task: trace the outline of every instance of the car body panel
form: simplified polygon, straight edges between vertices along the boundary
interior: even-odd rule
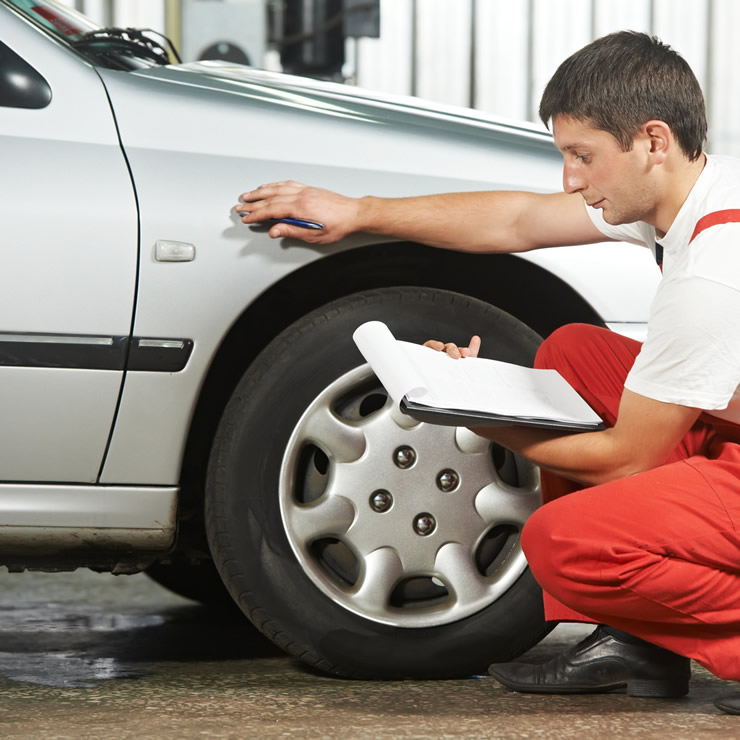
[[[661,272],[650,250],[636,245],[620,242],[605,243],[544,249],[518,254],[520,258],[529,260],[561,278],[581,295],[588,298],[589,303],[608,325],[633,324],[641,326],[641,331],[637,326],[633,327],[641,339],[645,338],[646,322],[652,300],[661,278]]]
[[[176,530],[177,488],[137,488],[86,486],[0,484],[0,544],[3,554],[3,564],[11,566],[30,563],[63,569],[69,557],[73,563],[87,562],[92,565],[106,557],[112,569],[126,569],[132,567],[125,560],[141,560],[141,552],[156,553],[172,547]]]
[[[130,334],[136,280],[138,238],[137,209],[130,178],[104,88],[94,68],[1,8],[3,41],[47,79],[52,91],[51,103],[39,110],[0,106],[0,143],[4,172],[0,187],[0,253],[6,266],[0,273],[0,349],[15,342],[54,344],[76,338],[77,344]],[[122,371],[71,368],[13,367],[21,358],[6,356],[0,371],[0,469],[5,480],[94,482],[98,477],[123,378]]]

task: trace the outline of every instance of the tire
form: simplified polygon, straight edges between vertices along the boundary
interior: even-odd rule
[[[394,288],[356,294],[329,304],[296,322],[265,348],[240,381],[226,409],[212,448],[206,492],[206,527],[215,563],[236,601],[259,629],[286,651],[321,670],[345,677],[386,679],[459,677],[484,672],[489,663],[511,659],[528,649],[545,634],[541,593],[529,571],[518,541],[521,526],[540,501],[538,470],[466,429],[417,423],[395,410],[353,344],[352,331],[367,319],[384,320],[397,338],[417,342],[434,337],[465,344],[473,332],[481,335],[484,356],[530,365],[541,338],[516,319],[484,302],[437,289]],[[403,470],[404,454],[394,457],[401,447],[413,448],[416,463]],[[437,526],[429,536],[421,533],[429,513]],[[453,469],[460,482],[449,476],[437,483],[440,474]]]

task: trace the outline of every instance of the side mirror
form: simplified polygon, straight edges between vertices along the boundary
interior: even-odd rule
[[[0,107],[36,109],[44,108],[50,103],[52,96],[51,88],[45,78],[41,75],[21,57],[7,46],[0,42]]]

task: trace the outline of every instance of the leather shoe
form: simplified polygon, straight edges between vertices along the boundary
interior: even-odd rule
[[[601,624],[592,634],[567,651],[543,664],[513,663],[492,664],[489,668],[490,675],[508,688],[518,692],[555,694],[596,693],[606,692],[626,687],[627,695],[643,697],[680,697],[687,694],[690,671],[690,659],[643,641],[636,643],[622,641],[608,632]],[[740,713],[740,694],[737,694],[737,706]]]
[[[740,692],[736,692],[728,694],[719,697],[714,701],[714,705],[719,709],[726,713],[731,714],[740,715]]]

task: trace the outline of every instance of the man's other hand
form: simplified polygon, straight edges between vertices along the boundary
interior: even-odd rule
[[[435,350],[444,352],[454,359],[458,359],[468,357],[477,357],[481,344],[480,336],[474,335],[471,339],[468,347],[460,347],[453,343],[446,343],[435,340],[429,340],[423,345]]]

